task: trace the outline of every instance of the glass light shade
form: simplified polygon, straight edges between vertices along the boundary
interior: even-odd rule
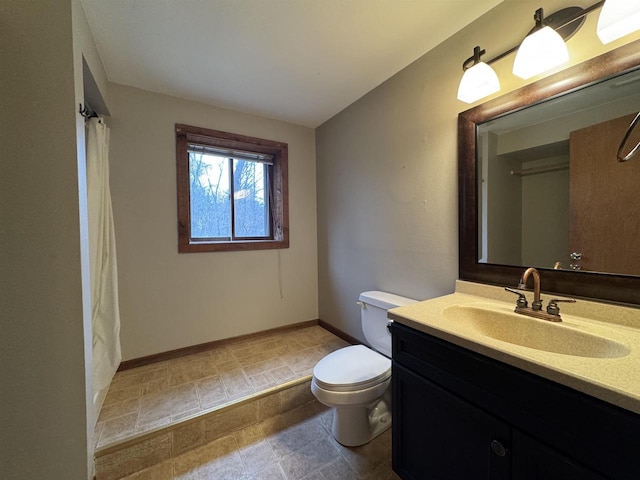
[[[640,29],[640,2],[636,0],[606,0],[600,13],[597,26],[597,34],[603,44],[609,43],[635,31]]]
[[[569,55],[567,47],[561,36],[555,30],[547,26],[540,29],[526,37],[520,46],[514,64],[513,73],[520,78],[527,79],[551,69],[568,61]]]
[[[458,91],[457,98],[462,101],[468,103],[472,103],[500,90],[500,85],[499,80],[494,70],[487,64],[483,62],[479,62],[465,71],[460,83]]]

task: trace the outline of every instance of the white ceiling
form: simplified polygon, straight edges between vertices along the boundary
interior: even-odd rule
[[[316,127],[333,116],[503,0],[132,0],[82,0],[99,51],[109,80],[116,83],[312,127]]]

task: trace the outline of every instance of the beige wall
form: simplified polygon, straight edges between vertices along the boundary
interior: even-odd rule
[[[419,299],[445,294],[453,291],[458,267],[457,186],[457,115],[470,107],[455,99],[462,72],[461,66],[477,44],[487,50],[487,59],[519,43],[533,26],[533,14],[541,5],[538,1],[507,0],[403,70],[317,129],[319,296],[320,318],[362,339],[358,309],[354,304],[360,291],[376,288]],[[572,65],[632,40],[628,38],[605,46],[601,45],[595,34],[598,12],[590,15],[582,30],[568,42]],[[511,74],[514,55],[493,64],[502,82],[502,94],[526,83]],[[545,12],[550,13],[570,5],[589,6],[593,1],[556,1],[544,1]]]
[[[556,262],[561,262],[564,268],[568,268],[570,262],[569,255],[569,169],[522,176],[522,261],[521,265],[528,265],[549,268],[553,268]],[[550,157],[522,163],[524,168],[536,168],[550,165],[569,164],[569,153],[555,157]]]
[[[3,27],[0,31],[0,64],[4,66],[0,79],[0,96],[3,105],[0,115],[0,144],[2,148],[2,172],[0,176],[1,234],[1,339],[0,357],[2,384],[0,476],[9,479],[87,479],[90,466],[90,445],[87,402],[88,387],[84,368],[88,357],[85,351],[86,300],[82,294],[84,284],[82,223],[77,132],[74,43],[72,28],[72,1],[5,1],[0,8]]]
[[[499,157],[496,153],[495,144],[495,135],[489,133],[487,142],[493,144],[492,153],[481,160],[487,163],[486,172],[482,178],[483,195],[487,197],[483,205],[487,212],[485,225],[487,242],[486,249],[486,260],[489,263],[521,265],[522,249],[522,178],[511,175],[510,171],[522,168],[522,161],[513,158],[509,159]]]
[[[120,297],[122,351],[124,360],[318,318],[315,180],[315,142],[313,129],[240,113],[110,83],[112,117],[108,121],[111,128],[111,182],[117,243]],[[285,142],[289,144],[290,249],[279,250],[177,254],[177,233],[175,150],[174,123],[183,123]],[[282,281],[282,299],[278,285],[279,277]]]

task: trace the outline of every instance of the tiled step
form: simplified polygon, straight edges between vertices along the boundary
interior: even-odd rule
[[[96,450],[96,480],[117,480],[156,465],[161,469],[161,464],[179,456],[190,450],[198,448],[253,425],[311,403],[318,406],[310,390],[311,376],[301,378],[236,401],[218,406],[167,426],[161,426],[149,431]]]
[[[264,332],[226,341],[198,353],[163,360],[118,372],[112,381],[96,426],[96,449],[100,451],[129,439],[187,419],[291,381],[300,379],[310,375],[315,364],[328,353],[348,344],[318,325]]]

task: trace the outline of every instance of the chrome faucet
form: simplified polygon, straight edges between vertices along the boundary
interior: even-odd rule
[[[516,303],[515,312],[516,313],[536,318],[554,322],[562,322],[560,311],[557,302],[569,302],[574,303],[576,299],[554,299],[550,301],[546,312],[542,311],[541,288],[541,284],[539,272],[535,268],[531,267],[526,269],[521,278],[517,289],[512,289],[505,286],[505,290],[518,295],[518,299]],[[526,297],[523,293],[517,290],[527,289],[526,284],[529,276],[533,276],[533,284],[534,298],[531,307],[529,307]]]

